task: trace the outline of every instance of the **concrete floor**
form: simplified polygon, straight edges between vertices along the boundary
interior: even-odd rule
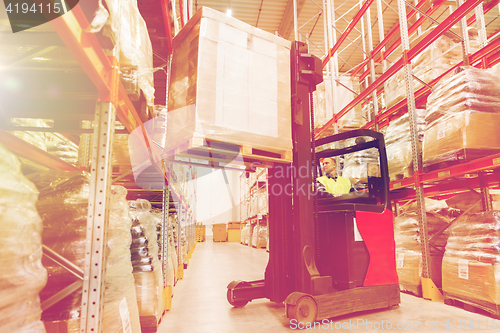
[[[284,315],[284,305],[273,303],[265,299],[253,301],[242,308],[233,308],[226,300],[227,284],[233,280],[257,280],[263,278],[269,254],[263,249],[256,249],[236,243],[213,243],[210,237],[206,242],[198,243],[190,260],[188,269],[184,271],[184,278],[175,285],[172,301],[172,309],[165,314],[159,327],[158,333],[187,332],[233,333],[288,332],[298,328],[296,324],[291,323]],[[387,310],[367,311],[335,318],[331,321],[318,322],[314,330],[334,330],[346,332],[371,332],[379,329],[388,331],[411,332],[473,332],[499,330],[500,322],[483,315],[473,313],[437,302],[428,301],[420,298],[402,293],[400,306]]]

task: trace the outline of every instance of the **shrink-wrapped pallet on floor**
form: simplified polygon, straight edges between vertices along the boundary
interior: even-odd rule
[[[386,130],[385,137],[386,150],[388,163],[389,176],[391,180],[395,180],[408,177],[413,175],[413,163],[410,132],[410,116],[406,112],[403,116],[391,122]],[[417,119],[418,143],[420,147],[423,140],[425,125],[425,109],[417,109]]]
[[[401,290],[410,292],[416,295],[421,295],[422,257],[422,247],[420,239],[420,231],[417,214],[414,206],[408,208],[406,212],[394,218],[394,229],[395,233],[397,269],[399,280]],[[428,238],[434,235],[441,229],[448,224],[457,213],[456,210],[448,208],[445,202],[428,199],[426,197],[426,211]],[[443,253],[430,245],[430,261],[428,263],[431,273],[431,278],[437,287],[441,287],[441,269]],[[432,241],[433,245],[442,250],[446,245],[448,237],[448,232],[446,231],[434,237]]]
[[[151,212],[151,205],[149,201],[142,199],[138,199],[135,201],[130,201],[130,215],[133,221],[133,232],[140,234],[144,240],[142,244],[135,248],[131,248],[132,255],[136,254],[136,259],[143,258],[150,258],[149,264],[143,265],[134,265],[134,276],[140,317],[141,317],[141,327],[150,327],[158,324],[158,322],[162,315],[164,306],[162,295],[163,289],[163,276],[161,264],[158,259],[158,249],[156,231],[156,224],[153,216]],[[153,325],[154,321],[153,318],[156,318],[156,324]]]
[[[0,203],[0,227],[2,231],[0,235],[0,294],[0,332],[25,333],[45,333],[44,325],[40,319],[42,310],[40,304],[39,292],[45,286],[47,279],[47,272],[41,263],[42,253],[41,239],[42,223],[35,206],[38,195],[38,189],[21,174],[21,164],[13,154],[7,150],[4,146],[0,145]]]
[[[492,313],[498,317],[500,300],[500,239],[499,235],[500,225],[500,211],[489,211],[463,216],[452,225],[443,261],[443,293],[446,300],[457,300]]]
[[[423,147],[423,159],[424,167],[435,166],[439,169],[441,163],[453,163],[461,161],[466,161],[492,154],[500,150],[500,137],[497,132],[500,122],[500,72],[492,69],[478,69],[471,67],[460,67],[455,70],[453,75],[440,81],[434,88],[427,101],[426,126]]]
[[[291,161],[292,142],[291,137],[290,42],[282,38],[254,27],[222,13],[203,6],[197,12],[176,36],[173,41],[173,53],[169,91],[166,149],[181,153],[190,148],[203,151],[204,139],[226,143],[227,152],[234,152],[228,159],[236,157],[243,146],[243,155],[269,156],[259,151],[274,153],[274,157]]]
[[[29,176],[36,184],[40,192],[37,208],[43,220],[44,227],[42,237],[44,244],[82,269],[84,268],[88,203],[90,187],[90,179],[89,174],[82,172],[49,171]],[[131,223],[128,213],[125,187],[113,186],[111,190],[110,209],[110,217],[108,231],[106,258],[106,268],[103,317],[102,331],[106,333],[122,333],[127,326],[134,332],[140,332],[139,320],[134,289],[129,247],[131,240],[129,231]],[[43,312],[42,318],[50,330],[56,330],[64,327],[69,332],[79,332],[79,321],[82,295],[80,289],[73,293]],[[43,262],[49,274],[48,284],[40,294],[42,300],[47,299],[63,288],[75,282],[77,278],[63,268],[44,258]]]

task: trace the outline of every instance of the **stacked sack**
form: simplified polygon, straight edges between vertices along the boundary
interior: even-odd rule
[[[422,275],[422,247],[420,239],[420,230],[418,222],[418,218],[415,205],[411,205],[402,215],[395,217],[394,222],[396,249],[397,269],[401,290],[411,292],[417,295],[421,295],[421,285],[420,278]],[[458,214],[457,210],[452,209],[447,206],[445,202],[433,200],[426,198],[425,204],[426,208],[427,228],[429,238],[434,235],[451,221],[453,217]],[[429,264],[432,279],[437,286],[441,287],[441,266],[443,254],[430,245],[430,256],[431,260]],[[433,238],[432,244],[439,248],[443,249],[446,245],[448,237],[448,232],[446,231]]]
[[[439,81],[427,101],[426,126],[423,147],[423,157],[424,167],[448,161],[456,161],[469,160],[488,155],[500,150],[500,138],[497,134],[497,129],[500,122],[500,80],[498,80],[500,72],[492,69],[478,69],[471,67],[460,67],[455,70],[452,75]]]
[[[39,291],[45,286],[47,279],[47,273],[41,262],[42,254],[41,238],[42,226],[41,220],[34,206],[38,196],[37,188],[21,174],[21,165],[17,158],[0,144],[0,201],[0,225],[2,232],[0,236],[0,265],[2,269],[0,273],[0,331],[18,333],[45,333],[45,328],[40,319],[42,311],[40,305]]]
[[[414,75],[424,82],[429,83],[463,60],[463,56],[461,43],[461,39],[450,30],[446,32],[421,53],[411,61]],[[406,97],[406,92],[404,76],[404,70],[401,69],[393,76],[387,80],[386,94],[388,107],[391,107]],[[480,49],[477,30],[473,28],[468,28],[470,53],[473,53]],[[431,27],[411,43],[413,45],[426,36],[435,28]],[[415,92],[423,86],[421,82],[413,80]]]
[[[42,239],[44,244],[82,269],[84,269],[88,207],[88,202],[90,190],[90,177],[88,173],[80,172],[49,171],[30,175],[40,192],[37,208],[44,224]],[[125,198],[127,193],[125,188],[114,185],[111,190],[109,221],[107,237],[106,267],[103,318],[103,333],[121,333],[125,327],[130,325],[132,332],[140,332],[139,317],[134,289],[129,247],[131,240],[129,230],[131,223],[128,213],[128,207]],[[68,332],[79,332],[82,296],[81,290],[77,290],[43,312],[42,319],[52,327],[57,327],[62,320]],[[63,288],[75,282],[77,278],[60,266],[44,258],[43,263],[49,274],[47,285],[40,294],[42,300],[47,299]]]
[[[405,113],[403,116],[391,122],[386,130],[385,139],[388,164],[389,176],[391,180],[395,180],[408,177],[413,175],[413,164],[411,138],[408,134],[410,131],[410,118],[409,113]],[[418,143],[420,146],[423,140],[425,125],[425,109],[417,109],[417,123]]]
[[[142,199],[138,199],[135,201],[130,201],[130,215],[134,224],[131,232],[136,233],[136,239],[142,239],[137,251],[131,250],[133,260],[144,260],[144,265],[138,264],[134,270],[134,278],[140,317],[145,317],[154,316],[159,320],[163,314],[164,304],[162,296],[163,288],[163,277],[162,268],[158,258],[158,250],[155,218],[151,213],[151,205],[149,201]]]
[[[481,308],[490,310],[495,309],[500,302],[500,211],[489,211],[463,216],[451,226],[450,235],[443,260],[443,290],[445,298],[451,298],[475,305],[482,305]]]

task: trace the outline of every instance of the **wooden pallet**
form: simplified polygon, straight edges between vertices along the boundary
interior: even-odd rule
[[[461,149],[457,151],[452,154],[448,154],[442,157],[433,159],[432,161],[424,161],[423,166],[423,172],[429,172],[441,169],[450,167],[461,163],[465,163],[473,160],[492,155],[500,152],[500,149],[473,149],[469,148],[467,149]]]
[[[409,172],[411,171],[407,169],[405,170],[404,170],[400,173],[394,173],[389,175],[390,179],[390,181],[396,181],[411,177],[413,176],[413,172]]]
[[[400,282],[400,291],[406,293],[406,294],[410,294],[418,297],[422,297],[422,286],[420,285],[415,285],[403,283]]]
[[[259,147],[244,146],[230,143],[217,141],[198,137],[194,137],[166,153],[167,160],[175,156],[200,160],[205,160],[217,167],[220,164],[240,165],[250,166],[254,163],[261,163],[263,167],[271,167],[273,162],[284,163],[292,163],[292,149],[278,149]],[[241,153],[243,160],[235,158]]]
[[[475,313],[483,314],[495,319],[500,319],[500,305],[498,304],[488,302],[483,300],[473,299],[460,295],[456,295],[445,292],[443,292],[444,300],[445,304],[461,308],[467,311]]]

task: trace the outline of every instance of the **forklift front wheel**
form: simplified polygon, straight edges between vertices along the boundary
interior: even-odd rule
[[[304,326],[311,324],[316,320],[318,312],[317,305],[313,298],[309,296],[303,296],[297,301],[295,305],[287,304],[287,316],[290,320],[295,319],[296,321]]]
[[[228,289],[227,292],[227,299],[230,304],[234,307],[243,307],[250,301],[240,300],[236,300],[233,298],[233,294],[231,289]]]

